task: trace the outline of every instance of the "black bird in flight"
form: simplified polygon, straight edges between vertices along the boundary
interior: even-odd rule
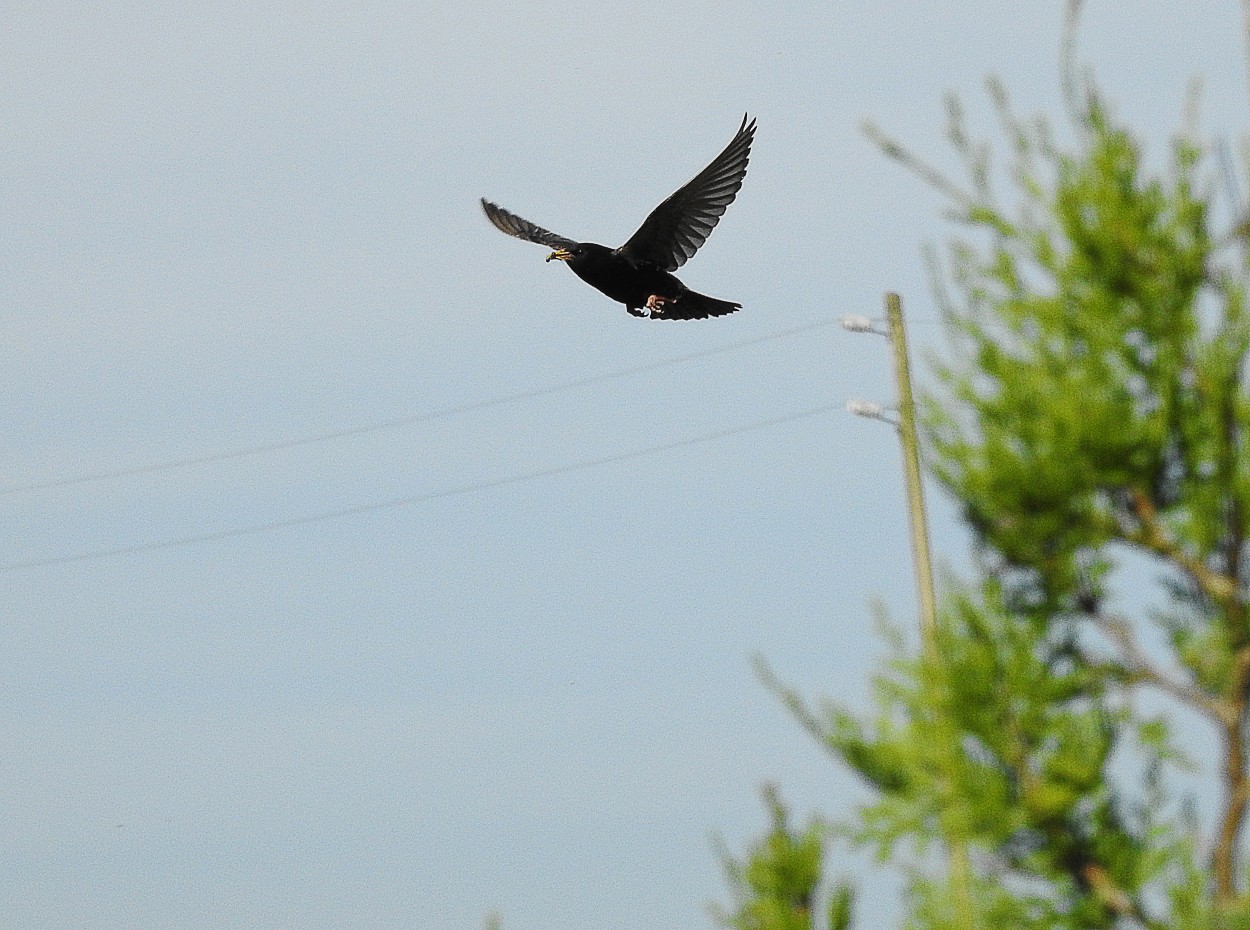
[[[711,297],[689,290],[674,274],[703,244],[741,188],[757,123],[744,116],[743,123],[727,147],[700,173],[656,207],[626,243],[615,250],[590,242],[579,242],[554,234],[482,198],[484,213],[496,227],[507,234],[556,249],[546,258],[564,261],[581,279],[625,306],[632,315],[657,319],[702,319],[729,314],[741,308],[741,304]]]

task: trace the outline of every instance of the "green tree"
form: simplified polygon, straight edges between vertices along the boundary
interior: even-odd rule
[[[837,706],[812,707],[804,698],[769,679],[806,728],[875,790],[875,798],[838,831],[906,868],[909,928],[961,927],[952,886],[933,851],[956,837],[969,851],[975,923],[980,928],[1229,928],[1250,926],[1244,834],[1250,788],[1246,734],[1250,716],[1250,648],[1245,541],[1250,510],[1249,400],[1242,383],[1250,341],[1246,299],[1249,245],[1244,220],[1218,230],[1217,170],[1191,130],[1174,138],[1165,169],[1148,168],[1142,145],[1092,88],[1069,94],[1074,142],[1060,147],[1044,120],[1017,118],[1000,83],[988,85],[1011,153],[1006,172],[994,169],[987,145],[970,137],[957,102],[949,102],[949,139],[967,169],[967,182],[951,180],[875,129],[869,131],[885,154],[915,171],[944,195],[964,232],[933,265],[941,309],[956,348],[936,369],[938,388],[922,402],[928,466],[959,506],[975,538],[980,578],[948,592],[940,605],[939,650],[920,656],[898,635],[893,658],[875,680],[876,714],[866,718]],[[1152,688],[1188,719],[1202,718],[1217,736],[1218,755],[1191,762],[1217,807],[1214,823],[1198,825],[1176,792],[1173,714],[1148,719],[1135,709],[1134,693]],[[733,927],[808,927],[800,924],[742,922],[763,893],[750,888]],[[1152,571],[1158,583],[1128,599],[1108,596]],[[1013,195],[1004,206],[993,179],[1007,176]]]
[[[763,794],[772,822],[771,830],[752,848],[745,862],[740,863],[723,850],[722,859],[736,897],[733,911],[713,909],[718,922],[730,930],[812,930],[821,876],[823,828],[818,822],[811,822],[801,833],[790,828],[788,813],[772,785],[766,785]],[[829,930],[846,930],[850,918],[852,891],[847,885],[839,885],[830,896],[827,909]]]

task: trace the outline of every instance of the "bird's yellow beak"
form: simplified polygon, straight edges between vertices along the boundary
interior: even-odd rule
[[[573,257],[571,252],[566,249],[559,249],[549,254],[546,259],[547,262],[554,260],[568,261]]]

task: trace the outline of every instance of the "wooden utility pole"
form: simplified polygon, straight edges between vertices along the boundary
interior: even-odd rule
[[[915,409],[900,295],[891,292],[885,295],[888,329],[893,351],[898,394],[899,432],[902,448],[910,527],[920,611],[922,645],[927,660],[936,663],[941,662],[940,647],[938,640],[936,602],[920,466],[919,443],[915,423]],[[951,814],[949,804],[952,794],[950,783],[957,751],[954,727],[947,727],[950,736],[944,742],[949,762],[944,802],[949,805],[940,813],[949,852],[949,867],[958,923],[967,930],[977,930],[971,890],[971,867],[962,825],[958,817]]]
[[[902,446],[905,481],[907,490],[909,519],[919,601],[923,647],[930,658],[936,658],[937,642],[936,602],[920,466],[918,437],[915,424],[915,409],[900,295],[891,292],[884,296],[898,392],[899,433]]]

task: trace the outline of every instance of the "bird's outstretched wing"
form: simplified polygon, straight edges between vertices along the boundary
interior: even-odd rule
[[[568,248],[576,244],[576,242],[553,233],[514,214],[483,198],[481,203],[486,216],[496,228],[509,235],[556,249]]]
[[[658,206],[619,251],[637,261],[649,262],[668,272],[674,271],[684,264],[704,242],[740,189],[745,176],[756,123],[744,116],[743,123],[727,147],[702,171]]]

